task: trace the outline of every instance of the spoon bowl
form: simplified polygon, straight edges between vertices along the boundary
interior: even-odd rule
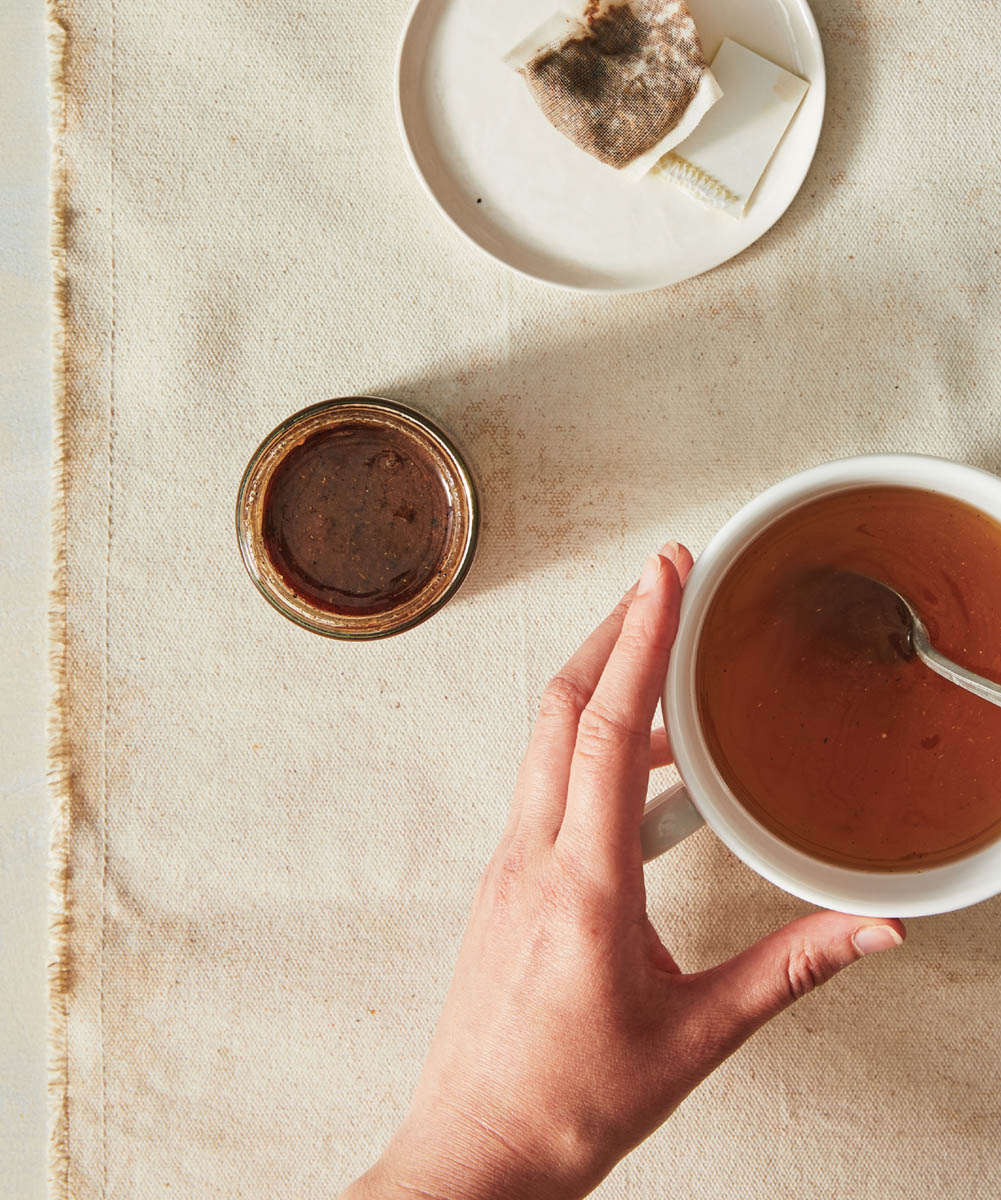
[[[1001,707],[1001,685],[963,667],[944,655],[932,645],[926,627],[912,604],[902,595],[887,584],[872,577],[845,571],[833,572],[834,582],[857,596],[860,603],[875,603],[883,614],[891,613],[892,617],[887,635],[894,648],[905,658],[916,657],[930,669],[947,680],[989,702]]]

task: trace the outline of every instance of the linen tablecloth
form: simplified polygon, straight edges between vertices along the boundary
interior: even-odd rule
[[[750,251],[706,276],[651,294],[605,298],[558,292],[512,275],[468,246],[439,218],[408,169],[393,122],[392,63],[406,0],[368,5],[232,1],[56,0],[53,9],[59,466],[53,617],[52,1197],[328,1197],[376,1157],[405,1108],[442,1000],[475,882],[498,836],[542,684],[615,600],[649,551],[671,535],[699,548],[721,521],[762,487],[809,463],[868,450],[922,451],[1000,469],[999,9],[993,4],[817,0],[830,84],[825,130],[806,184],[784,219]],[[598,1190],[601,1198],[992,1198],[1001,1192],[1001,902],[913,923],[904,950],[860,964],[771,1024],[721,1069]],[[381,393],[419,408],[451,430],[479,474],[485,520],[478,559],[460,596],[427,624],[389,642],[346,646],[303,633],[268,608],[246,578],[236,550],[232,508],[241,471],[261,436],[292,411],[329,396]],[[651,916],[685,969],[707,967],[805,908],[754,875],[704,830],[647,869]]]

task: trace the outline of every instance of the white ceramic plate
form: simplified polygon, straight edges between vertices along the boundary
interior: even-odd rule
[[[523,80],[501,59],[561,4],[556,0],[416,0],[402,37],[397,64],[397,108],[402,137],[415,170],[443,214],[477,246],[516,271],[551,284],[596,292],[642,291],[674,283],[707,270],[736,255],[762,235],[784,212],[800,188],[816,149],[825,107],[825,71],[819,33],[806,0],[689,0],[709,60],[726,35],[810,82],[810,88],[741,220],[713,211],[661,178],[630,181],[578,149],[554,129],[539,112]]]

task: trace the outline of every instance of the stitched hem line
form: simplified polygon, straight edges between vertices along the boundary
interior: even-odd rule
[[[108,351],[107,515],[107,530],[104,605],[104,636],[102,757],[103,761],[101,815],[100,942],[99,959],[99,1017],[101,1068],[101,1196],[108,1195],[107,1098],[107,1066],[105,1009],[108,848],[108,823],[110,696],[109,679],[110,653],[110,593],[114,516],[115,395],[117,350],[116,170],[116,114],[117,16],[115,0],[110,0],[110,58],[108,98],[109,146],[109,228],[110,321]]]

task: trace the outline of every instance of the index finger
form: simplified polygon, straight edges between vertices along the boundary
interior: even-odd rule
[[[577,845],[601,874],[633,869],[642,863],[639,830],[650,771],[650,729],[667,670],[670,652],[678,626],[682,586],[674,563],[656,554],[648,560],[618,638],[579,722],[564,817],[557,840]]]
[[[508,825],[510,832],[522,821],[554,840],[562,822],[580,716],[592,696],[619,636],[637,590],[634,584],[611,613],[589,636],[547,686],[520,773]],[[691,552],[676,542],[667,542],[658,553],[674,560],[682,584],[693,567]],[[662,758],[668,749],[658,742],[657,749]]]

